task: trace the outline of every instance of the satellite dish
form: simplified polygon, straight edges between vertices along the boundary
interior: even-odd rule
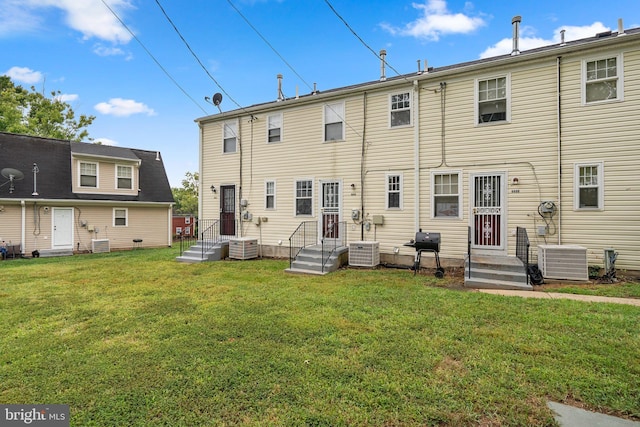
[[[0,173],[3,177],[8,179],[12,181],[15,180],[21,180],[24,178],[24,174],[20,171],[16,169],[10,168],[3,168],[0,172]]]
[[[221,93],[215,93],[213,96],[212,100],[214,105],[217,106],[219,106],[222,101],[222,97],[223,98]]]

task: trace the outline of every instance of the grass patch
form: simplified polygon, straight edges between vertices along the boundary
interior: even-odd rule
[[[577,401],[588,408],[630,417],[640,417],[639,308],[625,305],[587,304],[575,301],[511,298],[432,286],[437,279],[403,270],[342,270],[323,277],[284,274],[287,262],[275,260],[230,261],[199,264],[175,263],[176,249],[144,250],[48,259],[18,260],[0,263],[3,279],[0,290],[0,403],[62,403],[71,405],[72,426],[308,425],[312,426],[395,425],[554,425],[545,400]]]

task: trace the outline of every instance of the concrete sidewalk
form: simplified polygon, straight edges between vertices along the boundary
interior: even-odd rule
[[[554,417],[556,421],[562,427],[640,427],[640,422],[633,421],[598,413],[592,412],[551,401],[546,404],[554,413]]]
[[[533,291],[504,290],[492,289],[477,289],[478,292],[500,295],[511,296],[516,296],[528,298],[559,299],[569,299],[588,302],[598,302],[624,304],[639,306],[640,308],[640,299],[624,298],[607,297],[561,293]]]

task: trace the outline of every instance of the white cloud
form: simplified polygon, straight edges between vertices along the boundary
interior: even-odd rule
[[[33,15],[29,9],[25,4],[23,0],[2,0],[0,8],[0,36],[13,36],[20,34],[36,31],[41,25],[43,20],[39,17]]]
[[[524,51],[554,44],[561,43],[561,30],[565,29],[565,42],[596,36],[595,34],[611,30],[598,21],[588,26],[566,26],[557,28],[554,32],[552,38],[546,39],[538,37],[528,36],[527,32],[533,32],[528,28],[523,29],[519,38],[519,50]],[[507,38],[501,40],[481,53],[479,58],[487,58],[501,55],[511,53],[513,46],[513,42],[511,38]]]
[[[156,115],[155,111],[144,104],[130,99],[113,98],[106,102],[97,103],[94,108],[99,112],[106,115],[112,115],[120,117],[124,117],[136,114],[145,114],[149,116]]]
[[[12,80],[23,83],[28,84],[34,84],[39,82],[43,79],[43,75],[41,72],[32,70],[30,68],[14,66],[4,73],[5,75],[9,76]]]
[[[416,38],[425,39],[432,41],[438,41],[442,35],[451,34],[466,34],[472,32],[485,25],[485,21],[479,17],[473,17],[463,13],[453,13],[449,11],[445,0],[426,0],[424,4],[412,3],[413,7],[422,12],[422,16],[414,21],[407,24],[403,28],[395,27],[389,24],[383,23],[381,27],[394,35],[411,36]],[[468,3],[465,8],[469,7]]]
[[[93,140],[95,143],[99,143],[103,145],[116,146],[120,144],[117,141],[106,138],[97,138]]]
[[[57,96],[56,95],[55,99],[61,102],[67,102],[76,101],[79,97],[79,95],[75,94],[61,94]]]

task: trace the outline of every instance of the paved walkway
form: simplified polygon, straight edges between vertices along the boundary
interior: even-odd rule
[[[534,291],[502,290],[492,289],[478,289],[479,292],[509,296],[516,296],[530,298],[557,299],[569,299],[590,302],[599,302],[625,304],[639,306],[640,308],[640,299],[624,298],[607,297],[561,293]]]

